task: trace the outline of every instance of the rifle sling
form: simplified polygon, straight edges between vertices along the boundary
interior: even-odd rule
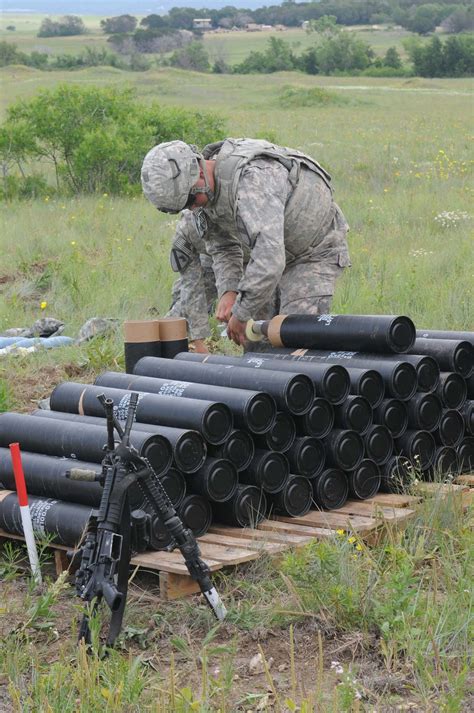
[[[117,588],[123,595],[122,601],[119,608],[116,612],[112,612],[106,646],[112,647],[121,629],[126,604],[131,553],[131,519],[128,493],[125,497],[124,506],[122,512],[122,519],[119,532],[122,534],[122,550],[117,572]]]

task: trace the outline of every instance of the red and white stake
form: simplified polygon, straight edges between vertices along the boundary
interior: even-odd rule
[[[38,585],[42,583],[42,579],[30,512],[24,474],[22,464],[19,443],[13,443],[9,445],[12,461],[17,493],[22,523],[23,531],[27,547],[28,555],[33,577]]]

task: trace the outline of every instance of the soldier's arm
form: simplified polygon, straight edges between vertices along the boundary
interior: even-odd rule
[[[232,310],[232,315],[242,322],[255,316],[272,294],[280,279],[285,267],[284,218],[285,205],[291,189],[287,171],[279,162],[259,160],[250,164],[244,171],[239,183],[237,196],[238,204],[236,219],[238,231],[243,241],[251,250],[249,263],[238,286],[239,295]]]
[[[212,256],[212,262],[216,280],[217,294],[220,299],[226,292],[237,292],[243,275],[243,251],[239,239],[221,230],[212,223],[208,223],[208,230],[205,237],[206,245],[206,252]]]

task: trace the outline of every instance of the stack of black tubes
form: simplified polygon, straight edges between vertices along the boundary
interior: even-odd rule
[[[113,400],[116,419],[126,420],[132,390],[140,395],[130,443],[150,462],[186,525],[199,537],[215,522],[250,528],[271,514],[300,517],[312,509],[340,509],[348,498],[368,499],[380,491],[399,492],[414,478],[430,479],[474,471],[474,333],[418,331],[407,317],[375,316],[292,315],[278,318],[277,326],[268,331],[273,347],[265,352],[246,352],[241,358],[180,352],[172,359],[146,356],[138,360],[132,373],[105,372],[91,385],[65,382],[57,386],[50,397],[50,410],[38,410],[31,414],[0,413],[0,485],[0,528],[15,532],[19,525],[9,511],[7,489],[15,489],[8,444],[16,440],[21,446],[26,480],[40,532],[51,532],[62,544],[76,545],[91,511],[100,501],[101,485],[66,478],[72,468],[100,472],[106,438],[105,414],[97,397],[100,393]],[[138,488],[130,492],[137,533],[144,518],[151,516]],[[170,543],[166,530],[154,519],[147,545],[153,549],[165,549]]]

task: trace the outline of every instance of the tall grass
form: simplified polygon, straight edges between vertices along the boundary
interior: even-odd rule
[[[199,599],[162,604],[153,596],[153,588],[133,584],[123,631],[117,649],[104,658],[99,633],[105,618],[94,621],[91,654],[75,644],[79,608],[64,580],[48,584],[41,594],[24,584],[20,562],[6,551],[0,563],[8,574],[0,585],[2,592],[0,665],[12,711],[47,711],[51,713],[122,711],[233,713],[239,710],[304,711],[308,713],[403,710],[406,705],[416,710],[458,713],[469,709],[469,692],[472,681],[473,601],[473,533],[457,499],[434,494],[422,503],[404,533],[388,528],[385,539],[370,548],[356,538],[343,533],[285,554],[280,563],[263,558],[219,578],[218,584],[230,613],[226,624],[214,626],[209,612]],[[258,657],[256,673],[249,674],[250,658]]]

